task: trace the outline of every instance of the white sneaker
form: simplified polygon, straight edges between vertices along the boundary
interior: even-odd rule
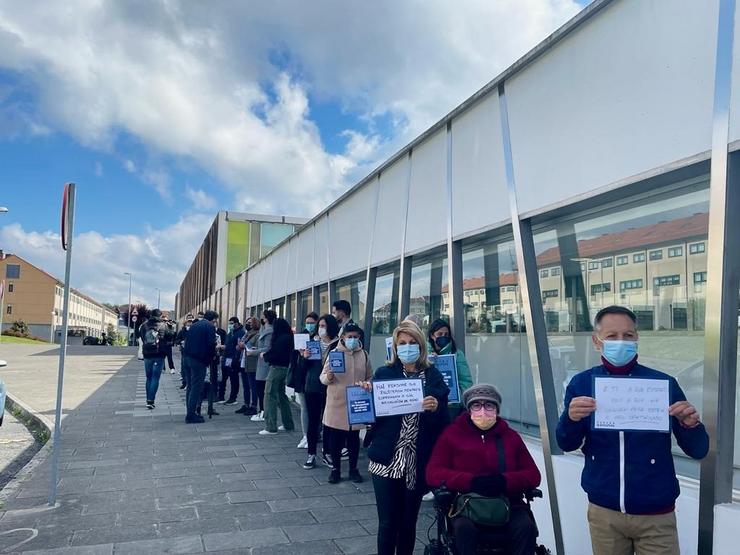
[[[429,492],[423,496],[422,500],[426,502],[432,501],[434,500],[434,496],[433,492]]]
[[[252,416],[250,419],[253,422],[263,422],[264,420],[264,415],[263,411],[260,412]]]
[[[260,435],[266,436],[269,435],[277,435],[277,432],[271,432],[265,429],[264,429],[257,433]]]
[[[308,446],[307,441],[307,437],[305,436],[304,435],[302,439],[297,446],[298,449],[307,449]]]
[[[278,428],[278,431],[285,431],[285,427],[282,425],[281,424]]]

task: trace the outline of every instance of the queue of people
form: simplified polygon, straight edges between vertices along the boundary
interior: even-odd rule
[[[512,555],[536,553],[537,527],[526,498],[540,483],[541,475],[521,436],[500,416],[505,400],[494,384],[474,384],[464,352],[456,346],[448,321],[432,321],[425,334],[415,322],[405,319],[393,332],[389,361],[373,371],[362,330],[351,318],[351,306],[345,301],[336,301],[332,314],[307,314],[301,330],[318,349],[295,349],[293,332],[288,322],[269,309],[241,324],[236,316],[229,319],[229,331],[219,334],[218,314],[209,310],[197,320],[188,315],[174,342],[182,348],[182,381],[186,387],[187,423],[205,422],[199,411],[208,369],[221,369],[220,376],[210,376],[224,405],[236,404],[241,383],[243,405],[237,412],[265,425],[258,435],[267,436],[295,429],[286,383],[293,388],[299,401],[302,437],[297,447],[307,449],[306,471],[321,465],[329,467],[328,484],[342,481],[342,460],[348,460],[348,478],[357,484],[364,480],[358,464],[363,426],[349,425],[346,388],[358,385],[371,392],[375,381],[420,378],[424,394],[421,412],[377,418],[364,432],[378,518],[377,552],[381,555],[413,553],[416,540],[416,524],[424,495],[436,488],[450,489],[456,497],[446,516],[457,554],[473,554],[485,541],[501,541]],[[569,383],[556,435],[558,443],[564,451],[582,450],[585,456],[582,484],[589,501],[587,516],[594,554],[671,554],[679,552],[674,510],[679,488],[672,457],[670,433],[594,430],[590,418],[595,409],[594,376],[623,376],[669,380],[670,388],[669,427],[680,448],[692,458],[702,459],[708,451],[708,436],[695,408],[687,400],[675,378],[638,363],[636,317],[628,308],[615,306],[603,308],[595,317],[593,341],[602,363],[577,375]],[[455,354],[459,403],[448,403],[450,391],[441,372],[435,366],[436,357]],[[158,372],[164,362],[158,354],[147,359],[147,405],[153,405]],[[331,363],[338,354],[343,366],[339,373]],[[157,328],[157,321],[150,321],[143,334]]]

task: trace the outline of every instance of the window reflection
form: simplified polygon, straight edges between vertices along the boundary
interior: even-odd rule
[[[371,331],[372,337],[370,354],[372,363],[375,367],[382,365],[386,359],[385,338],[390,336],[397,324],[397,320],[399,288],[399,265],[397,264],[389,270],[379,271],[376,279],[372,318],[372,327]]]
[[[438,256],[432,258],[428,257],[418,259],[414,257],[411,274],[409,314],[415,315],[423,331],[426,332],[431,322],[441,317],[449,319],[448,272],[446,257]]]
[[[352,311],[352,319],[357,323],[362,326],[364,321],[365,309],[366,285],[365,276],[364,275],[342,280],[337,282],[336,287],[336,299],[346,300],[351,303]]]
[[[701,409],[703,375],[705,296],[707,262],[704,250],[692,245],[704,245],[708,230],[708,191],[704,182],[683,190],[625,207],[551,224],[535,235],[535,245],[542,297],[556,388],[561,406],[565,387],[572,376],[600,362],[591,344],[590,333],[594,316],[603,307],[614,304],[627,306],[637,314],[640,337],[639,354],[641,363],[677,377],[692,404]],[[558,266],[562,271],[558,277],[542,277],[541,269]]]

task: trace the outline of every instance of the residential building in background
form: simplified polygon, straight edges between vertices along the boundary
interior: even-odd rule
[[[208,309],[214,309],[221,312],[220,307],[229,300],[222,299],[221,292],[226,283],[234,281],[234,286],[229,288],[225,294],[234,297],[234,302],[244,294],[243,284],[237,283],[234,279],[306,223],[307,219],[282,216],[259,215],[230,211],[220,211],[215,218],[182,283],[175,300],[175,313],[178,318],[189,312]]]
[[[21,320],[27,324],[32,335],[44,340],[59,342],[61,335],[64,288],[64,282],[58,279],[24,259],[14,254],[5,254],[0,250],[0,277],[5,283],[2,330],[10,328],[14,322]],[[110,324],[116,329],[118,324],[118,316],[114,311],[90,297],[72,288],[70,292],[70,308],[68,324],[69,336],[82,338],[86,336],[100,337]]]

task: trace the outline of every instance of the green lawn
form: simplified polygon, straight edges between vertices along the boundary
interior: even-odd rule
[[[31,339],[14,337],[10,336],[0,336],[0,343],[5,343],[28,344],[33,344],[35,345],[48,344],[48,342],[42,341],[38,341]]]

